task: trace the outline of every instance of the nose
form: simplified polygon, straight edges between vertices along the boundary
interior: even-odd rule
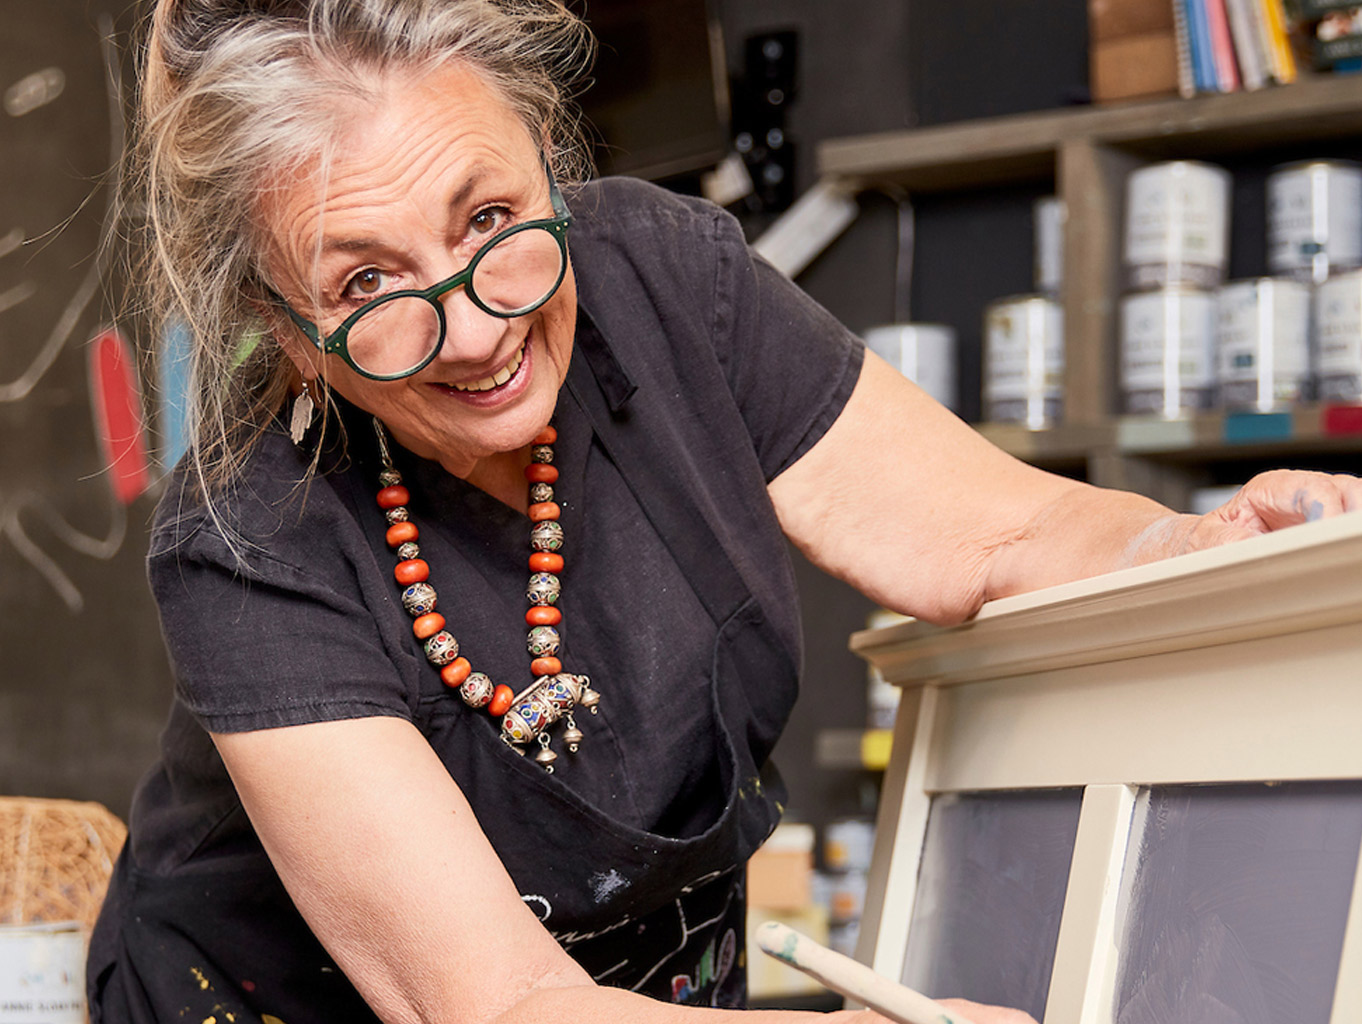
[[[488,359],[495,355],[511,325],[511,320],[494,316],[479,308],[468,295],[465,287],[458,287],[438,298],[445,313],[446,327],[444,342],[435,360],[447,363],[477,363]]]

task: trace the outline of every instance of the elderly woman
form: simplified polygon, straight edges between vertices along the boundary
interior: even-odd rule
[[[743,864],[778,821],[783,791],[767,758],[796,692],[800,633],[786,540],[887,606],[937,621],[962,621],[991,598],[1197,548],[1362,505],[1358,481],[1297,474],[1260,477],[1224,509],[1200,519],[1044,474],[1001,454],[858,345],[841,326],[747,250],[736,224],[720,210],[624,179],[567,187],[576,145],[561,99],[590,45],[582,25],[554,0],[160,0],[146,47],[141,122],[151,279],[163,313],[187,323],[196,337],[196,443],[157,513],[148,567],[178,683],[160,762],[138,790],[130,833],[90,954],[94,1021],[688,1020],[702,1011],[667,1004],[742,1005]],[[968,1004],[981,1023],[1024,1016]]]

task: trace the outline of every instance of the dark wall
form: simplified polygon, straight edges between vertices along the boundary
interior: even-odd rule
[[[789,28],[799,31],[799,92],[787,115],[787,133],[797,148],[798,192],[814,182],[816,143],[829,138],[1053,107],[1085,98],[1087,71],[1085,0],[1028,0],[1001,4],[994,0],[877,0],[841,4],[818,0],[722,0],[719,9],[731,70],[740,71],[746,36]],[[1030,203],[1045,190],[1039,187],[914,202],[917,240],[911,310],[914,319],[944,321],[958,328],[966,418],[977,416],[981,319],[985,302],[1032,286]],[[822,729],[865,725],[865,666],[847,651],[848,634],[863,627],[874,605],[852,588],[824,574],[796,554],[806,635],[804,695],[775,755],[791,787],[790,815],[819,824],[837,817],[868,812],[873,776],[853,771],[825,771],[814,763],[815,735]],[[854,331],[894,319],[898,205],[891,197],[862,194],[859,220],[800,276],[797,283]],[[756,238],[770,218],[750,215],[744,221],[750,238]]]
[[[0,789],[2,793],[96,799],[125,814],[133,783],[154,757],[156,735],[168,704],[170,680],[141,566],[151,499],[143,496],[126,505],[117,499],[96,439],[88,362],[90,338],[111,320],[111,302],[101,281],[109,276],[98,252],[111,168],[119,143],[116,53],[101,46],[101,36],[127,6],[122,0],[48,0],[36,4],[0,1],[0,89],[7,99],[0,113],[0,450]]]

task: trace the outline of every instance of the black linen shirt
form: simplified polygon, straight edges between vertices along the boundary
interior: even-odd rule
[[[211,963],[213,1005],[290,1021],[350,1019],[368,1012],[299,918],[269,865],[208,735],[379,714],[412,720],[456,779],[527,904],[597,980],[681,1001],[732,1005],[742,1000],[742,865],[778,821],[783,790],[767,759],[797,690],[800,630],[791,566],[765,486],[819,440],[847,402],[863,351],[843,327],[747,249],[736,223],[719,209],[622,178],[593,183],[571,193],[570,250],[580,303],[575,351],[554,419],[565,547],[562,639],[564,669],[588,674],[603,697],[599,716],[576,716],[586,738],[578,755],[561,754],[552,777],[499,742],[496,722],[445,688],[411,633],[375,499],[379,463],[367,417],[343,404],[321,476],[302,485],[310,455],[273,430],[252,453],[244,477],[223,503],[237,549],[173,486],[158,511],[148,566],[178,684],[159,763],[138,790],[126,850],[90,955],[94,1020],[147,1020],[211,1006],[191,969]],[[474,668],[518,690],[529,681],[524,623],[528,519],[426,461],[396,450],[442,612]]]

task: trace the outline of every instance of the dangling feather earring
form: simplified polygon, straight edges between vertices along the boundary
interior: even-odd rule
[[[292,442],[296,445],[301,445],[305,435],[313,420],[315,409],[315,404],[310,392],[308,379],[304,378],[302,382],[302,391],[294,401],[291,412],[289,432]]]

